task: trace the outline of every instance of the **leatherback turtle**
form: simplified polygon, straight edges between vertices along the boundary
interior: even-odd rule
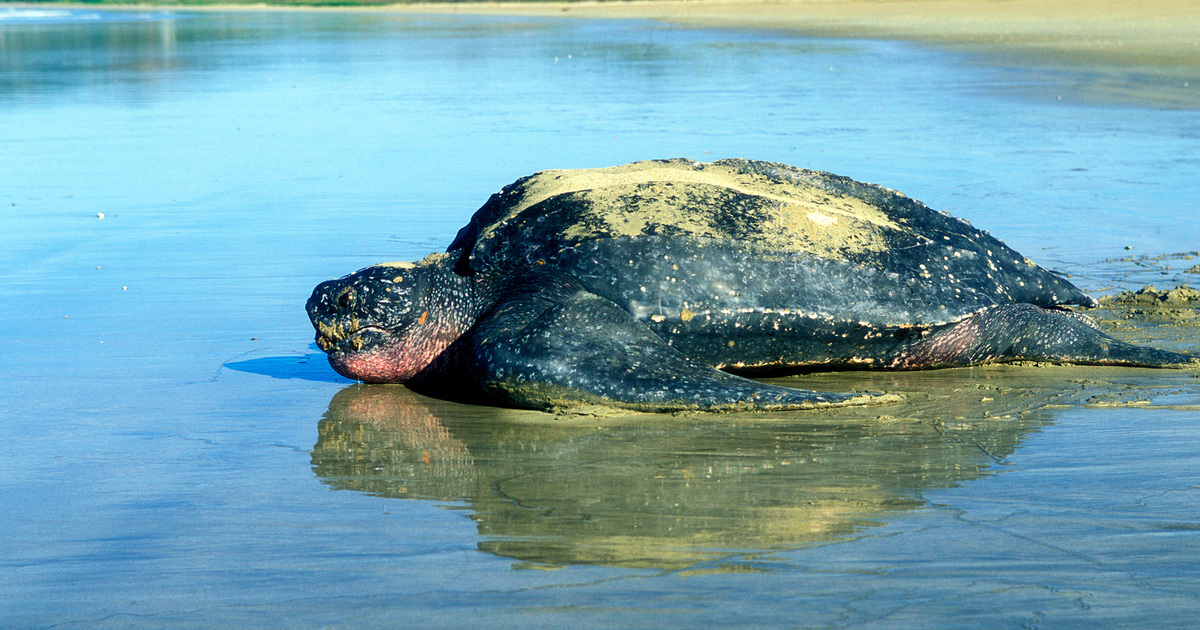
[[[1024,359],[1058,362],[1159,366],[1189,362],[1189,356],[1119,342],[1064,305],[1095,306],[1094,299],[982,231],[894,191],[830,174],[773,163],[733,159],[704,164],[678,158],[599,169],[545,171],[520,179],[489,198],[444,252],[413,263],[383,263],[317,286],[306,305],[321,347],[337,373],[370,383],[406,383],[417,390],[459,398],[479,397],[523,407],[554,410],[589,403],[651,411],[777,409],[871,402],[872,396],[798,390],[756,382],[731,373],[860,369],[916,369]]]

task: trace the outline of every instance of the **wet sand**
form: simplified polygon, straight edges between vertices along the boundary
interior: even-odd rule
[[[413,13],[449,13],[493,15],[556,16],[620,19],[651,19],[692,26],[716,26],[777,30],[809,35],[836,37],[899,39],[982,45],[1000,45],[1017,49],[1074,54],[1082,53],[1140,63],[1184,63],[1200,59],[1200,3],[1184,0],[1069,0],[1050,2],[1031,0],[904,0],[883,2],[874,0],[635,0],[628,2],[540,2],[420,3],[388,6],[383,10]]]

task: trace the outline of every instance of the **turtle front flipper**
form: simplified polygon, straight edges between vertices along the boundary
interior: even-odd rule
[[[588,404],[655,412],[688,410],[709,411],[790,409],[865,404],[875,400],[874,396],[805,391],[759,383],[695,363],[674,349],[616,304],[572,285],[569,281],[556,280],[548,284],[540,282],[513,293],[482,318],[474,330],[472,374],[487,392],[517,406],[545,410],[566,410]]]

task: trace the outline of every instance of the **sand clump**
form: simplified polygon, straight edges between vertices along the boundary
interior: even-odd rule
[[[1189,336],[1194,335],[1195,328],[1200,322],[1200,291],[1186,285],[1181,285],[1169,290],[1160,290],[1150,284],[1136,291],[1124,291],[1115,295],[1100,298],[1101,307],[1091,315],[1112,329],[1137,328],[1138,324],[1189,328]]]
[[[1193,307],[1200,304],[1200,292],[1190,286],[1182,285],[1170,290],[1159,290],[1150,284],[1137,291],[1124,291],[1114,296],[1102,298],[1102,302],[1110,304],[1158,306],[1162,307],[1183,308]]]

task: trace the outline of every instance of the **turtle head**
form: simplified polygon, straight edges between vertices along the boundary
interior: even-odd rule
[[[327,353],[330,364],[338,373],[349,378],[374,383],[397,383],[409,381],[433,365],[439,356],[468,329],[472,298],[469,281],[441,264],[444,257],[430,257],[418,263],[386,263],[366,268],[342,278],[322,283],[315,288],[306,305],[306,310],[315,329],[317,346]]]

